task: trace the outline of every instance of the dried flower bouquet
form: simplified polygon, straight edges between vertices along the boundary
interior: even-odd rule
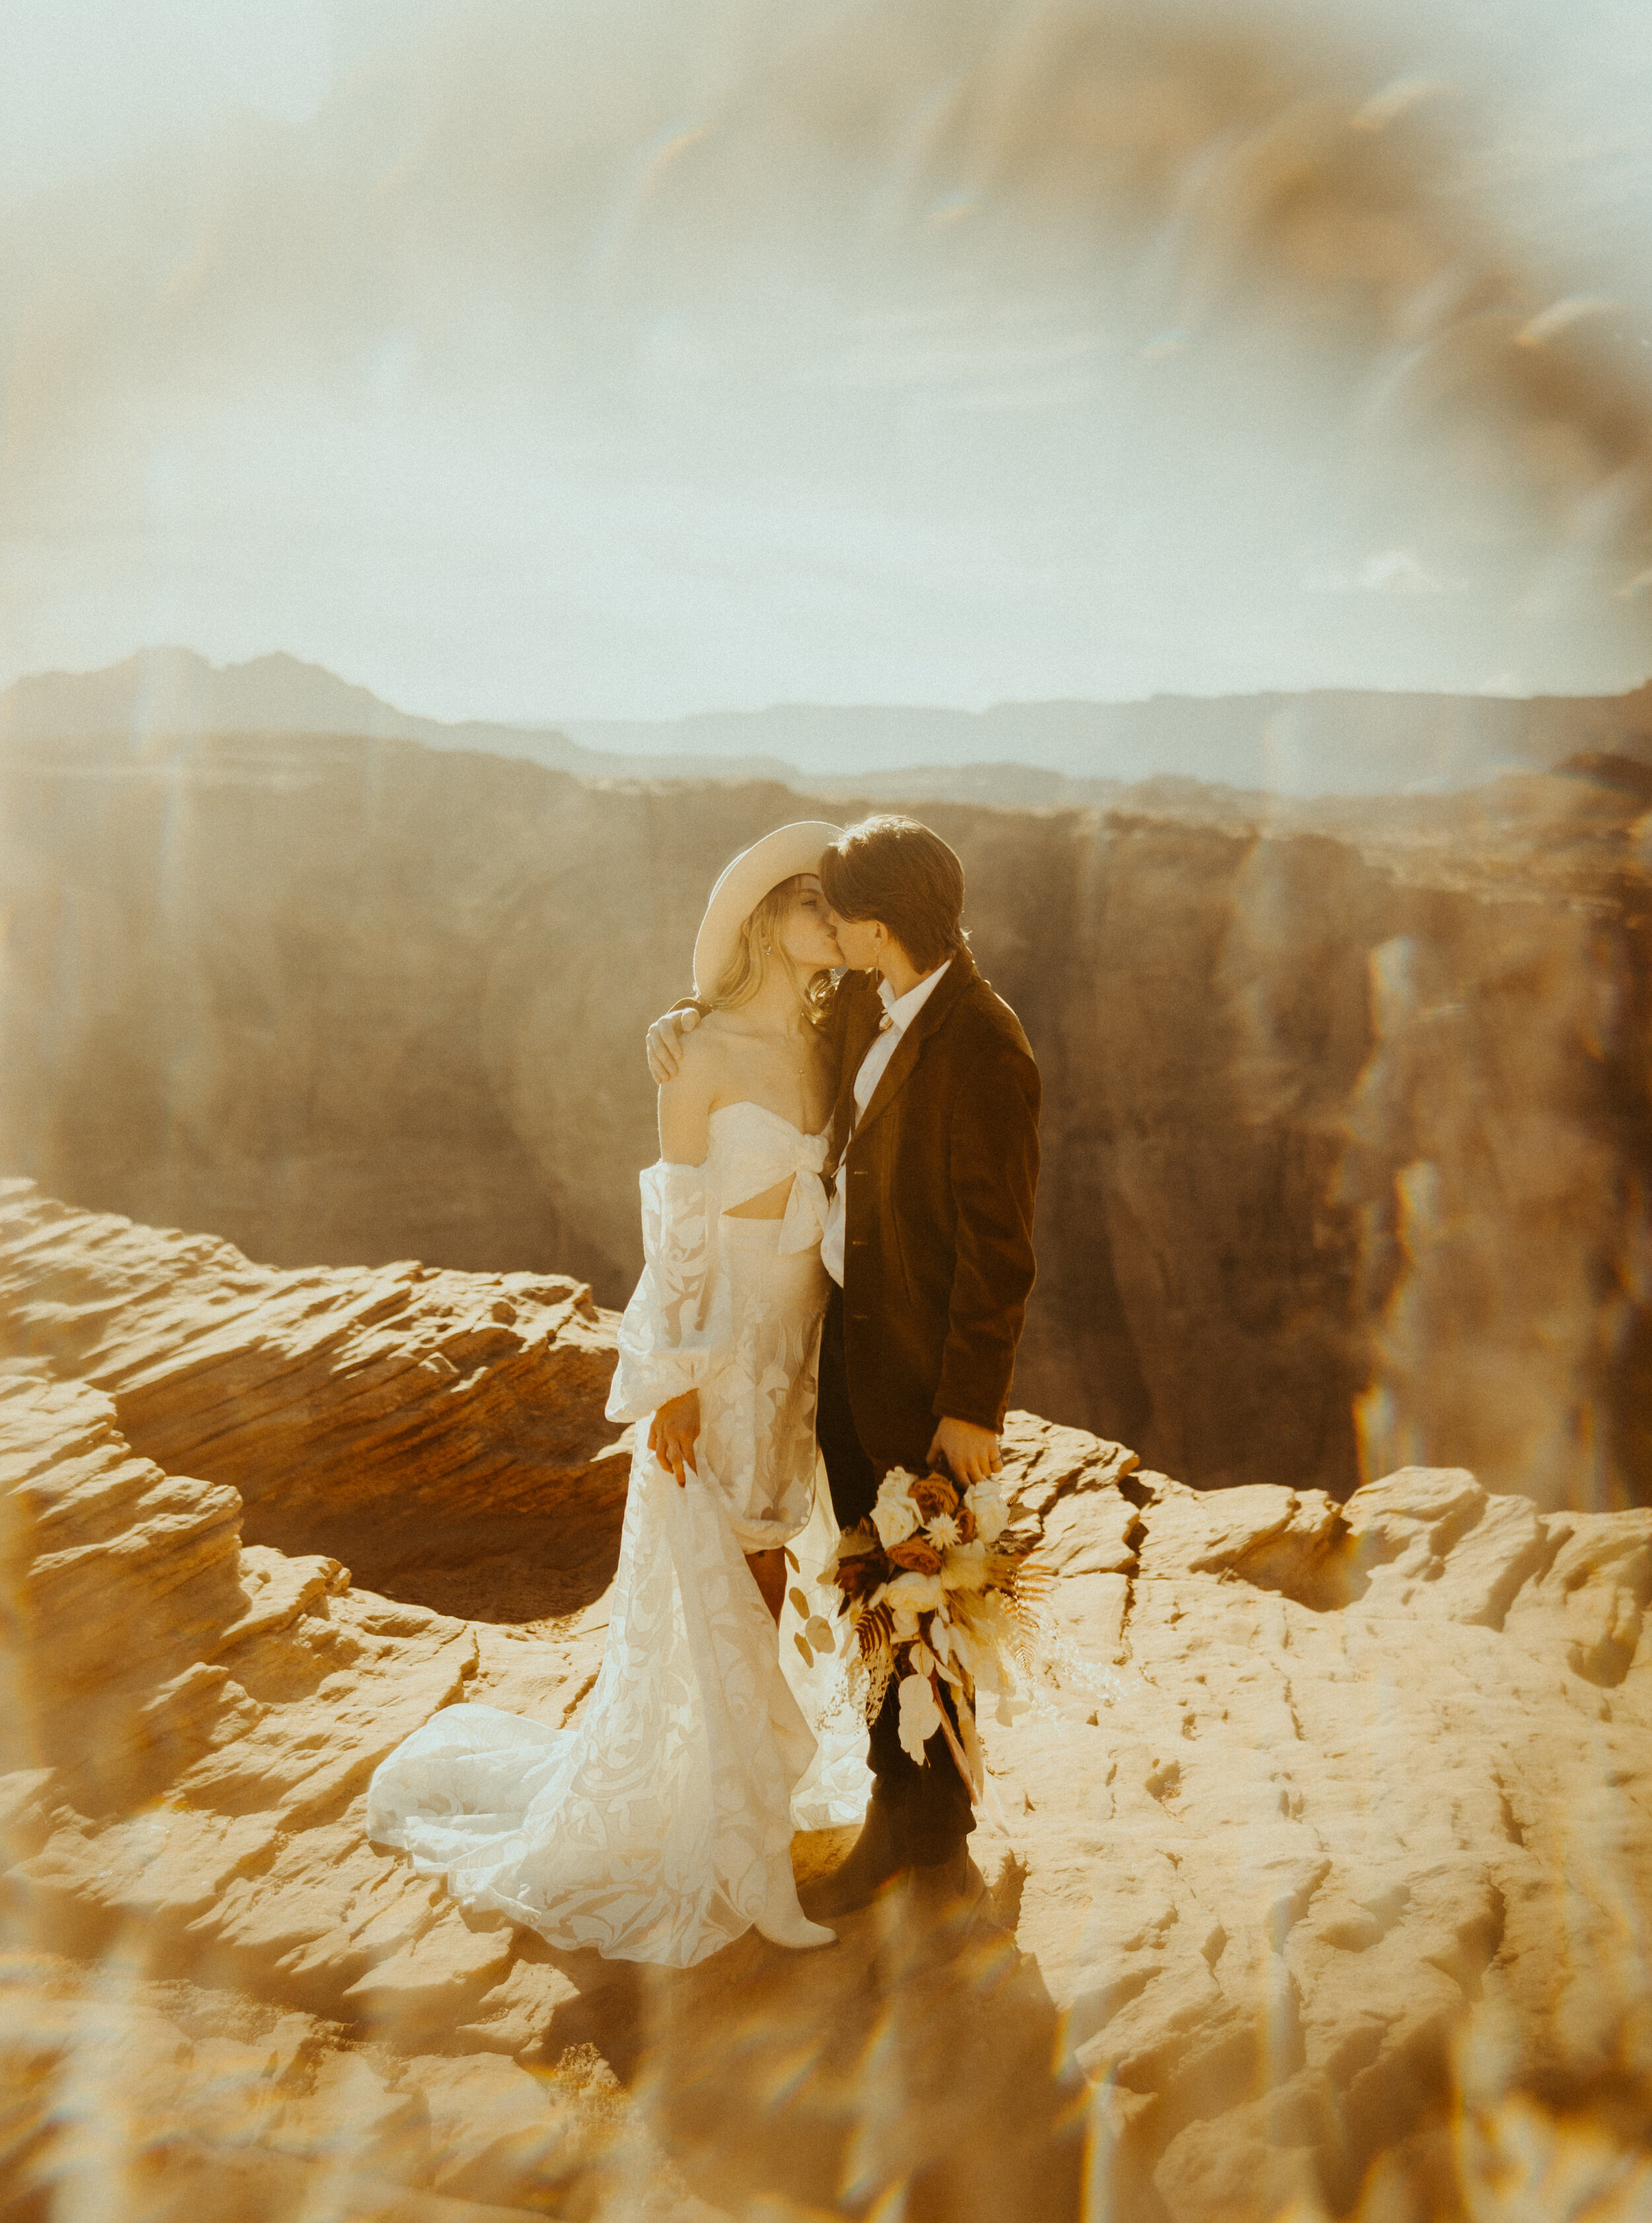
[[[819,1582],[837,1593],[837,1615],[848,1618],[843,1646],[852,1694],[868,1720],[877,1715],[892,1679],[899,1689],[900,1742],[914,1760],[923,1763],[930,1739],[940,1731],[974,1797],[982,1790],[983,1764],[974,1713],[977,1690],[995,1695],[999,1721],[1008,1723],[1027,1703],[1037,1653],[1037,1603],[1050,1576],[1028,1559],[1033,1540],[1010,1531],[1008,1508],[994,1479],[960,1491],[942,1475],[917,1477],[899,1467],[886,1474],[870,1516],[842,1533]],[[832,1644],[829,1625],[817,1615],[804,1634],[817,1651]],[[943,1685],[952,1691],[957,1733],[941,1701]]]

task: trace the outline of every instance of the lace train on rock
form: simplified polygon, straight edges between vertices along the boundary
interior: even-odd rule
[[[419,1869],[445,1873],[455,1898],[473,1909],[495,1909],[562,1947],[594,1947],[609,1956],[690,1966],[738,1936],[765,1913],[769,1858],[790,1848],[791,1791],[814,1760],[813,1738],[779,1669],[772,1624],[715,1493],[681,1489],[645,1452],[634,1465],[603,1664],[580,1722],[565,1731],[477,1703],[445,1709],[412,1736],[377,1771],[370,1790],[367,1829],[374,1841],[404,1847]]]
[[[700,1473],[680,1489],[637,1435],[602,1667],[578,1720],[565,1729],[476,1703],[444,1709],[382,1762],[369,1786],[367,1832],[373,1842],[403,1848],[420,1871],[442,1874],[462,1905],[500,1911],[558,1946],[679,1967],[695,1964],[756,1924],[788,1942],[805,1942],[788,1857],[792,1830],[859,1819],[869,1789],[863,1726],[842,1705],[834,1661],[805,1658],[794,1597],[779,1638],[743,1554],[790,1539],[801,1569],[791,1587],[813,1613],[812,1578],[836,1534],[813,1444],[814,1368],[823,1294],[817,1225],[722,1218],[716,1146],[705,1169],[653,1167],[643,1178],[647,1270],[627,1314],[610,1414],[636,1419],[688,1385],[702,1389]],[[756,1138],[755,1123],[724,1121],[725,1159],[739,1130]],[[771,1159],[780,1137],[761,1137]]]

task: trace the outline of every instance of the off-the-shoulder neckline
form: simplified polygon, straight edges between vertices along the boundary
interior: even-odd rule
[[[709,1115],[712,1119],[726,1112],[742,1108],[753,1109],[786,1126],[800,1138],[811,1141],[819,1139],[828,1132],[831,1123],[829,1118],[822,1129],[812,1133],[802,1129],[785,1116],[752,1099],[737,1099],[732,1103],[717,1106]]]

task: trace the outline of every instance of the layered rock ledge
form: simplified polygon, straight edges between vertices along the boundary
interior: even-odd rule
[[[66,1209],[17,1182],[0,1192],[0,1487],[6,1565],[4,2177],[18,2215],[472,2218],[528,2214],[766,2220],[847,2214],[1226,2219],[1639,2214],[1652,2187],[1641,2148],[1651,2114],[1652,1678],[1641,1621],[1652,1585],[1652,1513],[1547,1514],[1452,1470],[1404,1469],[1336,1502],[1267,1483],[1203,1493],[1141,1468],[1125,1447],[1018,1414],[1006,1447],[1021,1515],[1041,1529],[1070,1670],[1031,1717],[987,1732],[991,1788],[975,1849],[1015,1944],[971,1948],[943,1973],[906,1976],[886,1913],[852,1918],[833,1952],[794,1959],[751,1936],[685,1975],[554,1953],[499,1922],[471,1918],[362,1837],[363,1790],[376,1760],[434,1709],[464,1694],[569,1720],[596,1674],[628,1446],[601,1418],[613,1328],[578,1284],[544,1276],[261,1269],[225,1244]],[[836,1856],[837,1836],[799,1839],[804,1870]]]

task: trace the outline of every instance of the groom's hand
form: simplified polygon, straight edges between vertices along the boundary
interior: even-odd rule
[[[944,1467],[960,1489],[967,1488],[1002,1469],[998,1435],[993,1431],[963,1420],[948,1417],[940,1420],[927,1455],[929,1468]]]
[[[671,1011],[652,1023],[646,1036],[646,1056],[651,1076],[659,1086],[676,1078],[681,1061],[681,1043],[684,1036],[699,1024],[700,1013],[691,1007]]]

